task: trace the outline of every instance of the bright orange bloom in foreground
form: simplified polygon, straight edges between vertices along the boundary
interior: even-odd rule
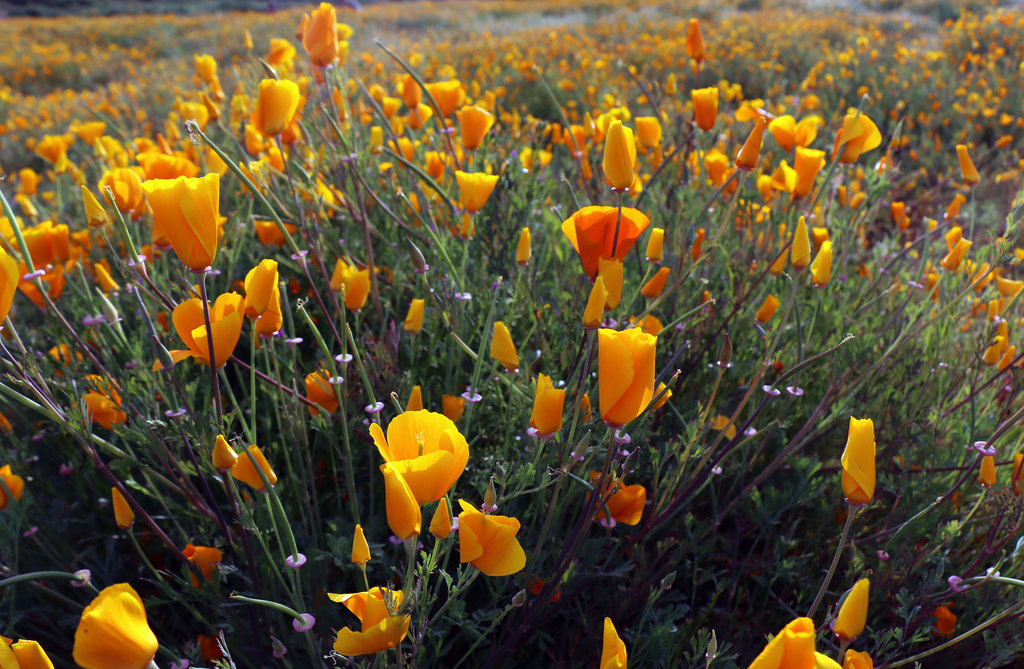
[[[82,613],[74,639],[73,660],[84,669],[143,669],[154,659],[158,646],[158,641],[148,624],[145,608],[140,596],[129,584],[121,583],[104,588]]]
[[[613,258],[623,260],[638,238],[650,224],[648,217],[638,210],[626,207],[621,208],[621,220],[619,220],[619,211],[618,207],[602,206],[586,206],[561,223],[562,231],[567,236],[580,257],[585,272],[593,279],[598,273],[599,258]]]
[[[809,669],[839,669],[838,663],[815,650],[815,629],[813,621],[809,618],[797,618],[785,626],[766,646],[753,662],[749,665],[749,669],[793,669],[798,667]]]
[[[219,219],[219,174],[212,173],[200,178],[179,177],[175,179],[155,179],[144,182],[141,187],[153,211],[153,239],[165,237],[183,263],[192,270],[199,271],[211,265],[216,254],[221,235]]]
[[[45,652],[37,641],[24,639],[15,642],[0,635],[0,667],[7,669],[53,669],[53,664]]]
[[[0,470],[0,478],[13,497],[16,501],[20,501],[24,488],[24,480],[13,473],[10,465],[4,465]],[[0,510],[5,509],[9,502],[4,486],[0,486]]]
[[[555,389],[549,377],[539,374],[537,381],[534,402],[530,420],[530,425],[542,436],[554,434],[561,429],[565,393],[565,389]]]
[[[617,633],[613,623],[607,616],[604,620],[602,652],[600,662],[600,669],[627,669],[627,662],[628,658],[626,646]]]
[[[279,135],[293,122],[301,97],[299,87],[295,82],[288,80],[263,79],[260,83],[257,104],[251,118],[252,125],[262,134],[269,137]]]
[[[345,656],[352,656],[370,654],[395,647],[404,639],[408,632],[411,620],[409,615],[391,615],[389,611],[396,611],[400,608],[403,598],[403,592],[376,587],[366,592],[347,594],[327,594],[331,600],[342,604],[354,614],[361,622],[361,631],[355,632],[346,626],[338,632],[333,647],[336,652]]]
[[[456,177],[460,195],[460,206],[467,211],[473,213],[479,212],[484,206],[490,197],[500,176],[481,173],[469,173],[456,170]]]

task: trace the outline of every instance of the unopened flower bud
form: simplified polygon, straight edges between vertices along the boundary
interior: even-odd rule
[[[635,471],[639,458],[639,447],[637,447],[628,455],[622,465],[622,470],[625,474],[629,474]]]
[[[517,608],[521,607],[526,603],[527,595],[526,590],[522,589],[516,593],[512,600],[513,607]]]
[[[661,589],[666,591],[671,589],[673,585],[676,578],[676,572],[672,571],[663,578],[660,584]]]
[[[429,266],[426,262],[422,253],[414,243],[410,239],[406,238],[407,245],[413,267],[416,273],[423,274],[429,271]]]
[[[494,484],[494,477],[492,476],[484,495],[483,509],[487,512],[492,512],[497,510],[497,496]]]
[[[727,332],[724,334],[724,341],[719,352],[717,365],[722,369],[728,369],[731,365],[732,349],[731,340]]]

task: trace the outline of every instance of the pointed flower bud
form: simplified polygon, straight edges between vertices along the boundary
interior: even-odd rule
[[[869,579],[865,578],[857,582],[847,596],[840,607],[834,627],[834,632],[842,642],[847,643],[862,633],[866,623],[869,592]]]
[[[357,524],[355,530],[353,540],[353,545],[351,553],[351,561],[356,564],[362,567],[371,559],[369,548],[361,525]]]
[[[633,183],[635,178],[634,167],[636,160],[636,147],[632,130],[622,125],[621,121],[615,120],[610,123],[605,139],[603,159],[603,168],[607,182],[616,190],[627,190]]]

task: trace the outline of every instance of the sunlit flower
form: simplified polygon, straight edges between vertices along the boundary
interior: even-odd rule
[[[598,362],[600,411],[606,423],[617,426],[625,425],[641,414],[653,397],[655,373],[655,360],[657,337],[643,333],[639,328],[631,328],[623,331],[604,329],[599,330]]]
[[[447,493],[459,478],[466,466],[469,456],[468,443],[452,420],[441,414],[422,411],[407,411],[395,417],[387,426],[387,438],[381,427],[374,422],[370,427],[370,434],[381,455],[407,483],[418,504],[435,501]]]
[[[505,576],[519,572],[525,567],[526,559],[525,552],[516,538],[521,526],[517,519],[505,516],[485,514],[464,500],[459,499],[460,505],[463,510],[459,515],[459,544],[460,562],[468,562],[485,574],[494,577]]]
[[[145,609],[141,598],[129,584],[121,583],[104,588],[82,613],[74,639],[73,660],[84,669],[144,669],[153,659],[158,648],[158,642],[148,623]]]
[[[400,608],[403,598],[403,592],[374,587],[367,592],[348,594],[327,594],[331,600],[342,604],[354,614],[361,622],[360,632],[356,632],[348,627],[342,628],[337,634],[333,647],[334,651],[344,656],[353,656],[376,653],[397,646],[407,635],[411,620],[410,615],[394,615]]]

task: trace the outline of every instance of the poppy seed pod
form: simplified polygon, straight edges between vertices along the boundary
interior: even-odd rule
[[[292,122],[297,111],[301,96],[299,88],[295,82],[288,80],[263,79],[259,84],[258,99],[251,121],[252,125],[263,135],[269,137],[280,135]]]
[[[632,130],[626,127],[618,120],[613,120],[610,125],[605,136],[603,159],[603,168],[607,182],[616,190],[627,190],[633,183],[635,178],[634,165],[636,161],[636,147]]]
[[[847,443],[841,458],[842,470],[842,488],[845,496],[850,503],[862,505],[867,504],[872,498],[875,487],[875,444],[873,419],[857,419],[851,416]]]
[[[655,362],[657,337],[643,333],[638,327],[622,331],[599,329],[598,353],[599,369],[600,410],[603,418],[607,424],[621,427],[641,414],[652,398],[655,384]]]

